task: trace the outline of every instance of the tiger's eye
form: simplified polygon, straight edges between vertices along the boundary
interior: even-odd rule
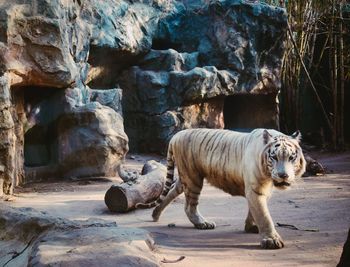
[[[289,161],[293,161],[295,159],[294,156],[290,156],[289,159]]]
[[[275,155],[271,157],[273,158],[272,159],[276,161],[277,161],[277,156]]]

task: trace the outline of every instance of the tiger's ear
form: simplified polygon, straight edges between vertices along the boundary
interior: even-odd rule
[[[266,129],[263,131],[263,136],[264,144],[267,144],[270,140],[271,136],[272,137]]]
[[[294,140],[295,139],[300,143],[302,136],[299,130],[298,130],[292,134],[291,136]]]

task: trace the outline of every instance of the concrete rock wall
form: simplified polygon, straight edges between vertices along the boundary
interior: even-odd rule
[[[269,127],[278,128],[278,109],[276,97],[280,87],[280,72],[286,29],[286,15],[283,9],[246,1],[227,0],[223,1],[213,1],[209,3],[197,1],[176,2],[170,12],[160,19],[151,50],[132,67],[124,71],[118,81],[124,92],[125,127],[131,142],[131,150],[164,152],[168,141],[175,132],[185,128],[198,127],[225,128],[224,109],[226,97],[239,94],[260,94],[269,95],[270,100],[262,105],[262,114],[266,113],[266,118],[261,121],[273,121],[274,123],[253,124],[253,127]],[[227,116],[237,116],[249,121],[249,114],[243,112],[239,114],[227,114]],[[244,128],[244,125],[237,125],[232,128]]]
[[[61,177],[112,176],[130,147],[135,151],[164,152],[168,141],[174,133],[184,128],[199,127],[224,128],[224,113],[225,97],[237,94],[269,94],[275,97],[280,87],[280,69],[286,25],[286,16],[284,10],[266,5],[239,0],[205,1],[171,1],[75,0],[14,0],[0,2],[0,193],[11,194],[14,185],[28,181]],[[268,112],[277,113],[277,104]]]

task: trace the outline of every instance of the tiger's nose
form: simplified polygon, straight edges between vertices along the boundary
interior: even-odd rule
[[[287,173],[283,172],[279,172],[278,175],[280,178],[285,179],[289,177],[289,175]]]

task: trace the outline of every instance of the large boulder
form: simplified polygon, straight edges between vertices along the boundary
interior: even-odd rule
[[[116,112],[122,116],[122,89],[109,89],[101,90],[91,89],[90,91],[89,89],[90,97],[90,101],[99,103],[102,105],[107,106],[111,108],[116,111]]]
[[[0,24],[1,32],[1,37],[0,50],[5,60],[6,67],[10,72],[12,81],[11,85],[25,85],[32,84],[46,86],[60,87],[62,88],[67,87],[79,78],[79,67],[75,62],[71,54],[72,45],[68,42],[71,31],[68,30],[69,13],[71,13],[72,8],[65,10],[59,6],[58,0],[55,4],[45,0],[31,1],[25,3],[19,0],[12,1],[2,1],[0,5],[0,11],[2,19]]]
[[[121,91],[116,89],[104,90],[81,90],[75,87],[74,89],[60,90],[46,97],[36,104],[36,109],[41,110],[31,118],[34,122],[26,131],[24,149],[26,181],[35,181],[59,178],[84,177],[114,177],[117,173],[117,167],[123,160],[128,150],[128,138],[124,132],[123,119],[121,115]],[[83,105],[84,94],[88,99],[88,103]]]
[[[74,109],[70,113],[66,113],[61,116],[57,124],[58,146],[58,161],[62,169],[63,176],[67,177],[71,177],[116,176],[118,166],[123,159],[128,150],[128,138],[124,132],[123,122],[123,118],[112,109],[97,102],[92,102],[88,104]]]
[[[148,232],[140,229],[119,227],[114,222],[110,222],[101,220],[71,221],[66,219],[56,218],[29,208],[21,208],[17,209],[1,205],[0,210],[0,266],[54,266],[58,265],[63,266],[140,266],[155,267],[159,265],[155,257],[152,252],[154,248],[154,242]]]
[[[28,1],[15,0],[11,1],[0,1],[0,56],[4,59],[3,63],[11,75],[11,84],[20,86],[29,85],[36,85],[63,88],[69,87],[73,83],[85,82],[91,63],[90,73],[96,80],[101,74],[105,80],[107,76],[95,69],[113,64],[122,65],[122,59],[149,51],[152,44],[152,38],[156,29],[158,18],[156,11],[152,6],[139,3],[130,3],[126,1],[116,1],[110,0],[101,2],[96,0],[76,1],[52,0],[34,0]]]

